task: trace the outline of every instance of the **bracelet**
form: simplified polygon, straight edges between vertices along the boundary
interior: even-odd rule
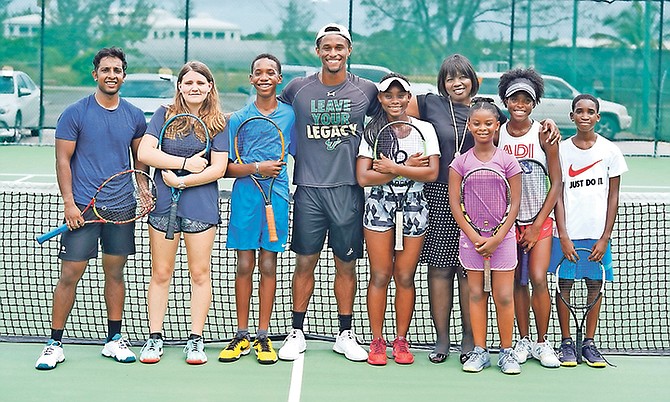
[[[180,190],[182,190],[186,188],[186,186],[184,180],[185,179],[181,179],[179,183],[178,184],[177,188]]]
[[[255,168],[255,174],[259,174],[260,164],[259,162],[254,162]]]
[[[187,159],[185,156],[182,164],[181,169],[182,170],[184,170]]]

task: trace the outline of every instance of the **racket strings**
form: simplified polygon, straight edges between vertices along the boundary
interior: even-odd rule
[[[249,163],[266,161],[270,160],[277,161],[282,160],[284,156],[284,146],[283,137],[278,129],[273,123],[263,119],[259,119],[246,122],[238,129],[234,142],[236,152],[239,163]]]
[[[463,192],[462,197],[465,210],[474,225],[481,231],[488,232],[493,230],[503,219],[507,211],[509,193],[505,183],[500,176],[493,172],[484,170],[479,172],[475,172],[469,175],[463,182]]]
[[[147,214],[153,209],[155,204],[156,192],[153,181],[143,174],[131,172],[124,174],[118,175],[107,182],[102,186],[95,197],[94,210],[95,214],[100,218],[112,222],[121,222],[130,221]]]
[[[597,300],[601,292],[602,286],[602,280],[598,280],[586,278],[576,279],[559,278],[558,283],[558,289],[564,301],[571,306],[575,308],[585,309],[593,305]]]
[[[197,138],[201,142],[203,143],[207,142],[206,137],[210,134],[205,129],[202,124],[187,116],[179,116],[166,128],[165,136],[170,139],[182,139],[192,135]]]
[[[543,206],[550,186],[549,179],[544,171],[538,163],[527,161],[519,161],[522,168],[522,193],[519,212],[517,220],[522,223],[531,223],[539,213]]]

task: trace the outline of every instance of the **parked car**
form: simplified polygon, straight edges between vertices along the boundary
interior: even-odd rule
[[[21,139],[22,135],[29,133],[35,136],[39,135],[40,129],[40,91],[31,78],[25,73],[21,71],[17,71],[10,67],[5,66],[0,71],[0,141],[13,142],[17,142]]]
[[[299,77],[305,77],[320,71],[320,69],[312,66],[290,65],[282,65],[282,82],[277,87],[277,94],[280,94],[284,87],[293,79]],[[255,89],[253,86],[249,87],[239,87],[239,92],[248,94],[246,103],[248,104],[255,101],[256,95]]]
[[[172,103],[177,87],[177,77],[170,72],[166,71],[162,71],[157,74],[151,73],[147,73],[127,74],[120,92],[121,96],[129,102],[142,110],[148,123],[156,110],[162,105],[166,105]]]
[[[559,77],[547,75],[542,75],[544,82],[544,95],[531,114],[539,119],[549,118],[553,119],[562,131],[570,133],[575,132],[575,126],[569,117],[572,101],[580,92],[563,79]],[[628,114],[626,106],[599,98],[601,119],[595,128],[596,132],[612,140],[617,133],[630,127],[632,122],[632,117]],[[498,86],[499,78],[504,73],[496,72],[477,73],[480,81],[480,87],[477,96],[493,98],[502,110],[506,110],[498,94]]]

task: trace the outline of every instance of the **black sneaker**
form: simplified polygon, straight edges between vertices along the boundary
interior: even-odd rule
[[[559,350],[559,358],[561,366],[568,367],[575,367],[577,364],[576,351],[574,343],[572,338],[565,338],[561,343]]]
[[[582,348],[582,355],[584,360],[589,366],[597,368],[603,368],[607,365],[606,361],[594,344],[593,340],[583,341]]]

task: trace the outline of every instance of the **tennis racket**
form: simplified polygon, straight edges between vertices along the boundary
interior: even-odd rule
[[[558,264],[554,277],[556,293],[556,302],[562,301],[568,308],[576,326],[576,355],[578,364],[582,362],[582,355],[583,329],[588,314],[604,294],[606,274],[602,263],[588,264],[588,268],[585,267],[585,262],[593,263],[587,259],[592,250],[585,248],[576,248],[578,259],[577,263],[571,262],[564,257]],[[580,310],[582,314],[581,319],[577,316]]]
[[[93,223],[104,223],[123,224],[132,222],[146,215],[154,209],[156,197],[156,188],[153,180],[146,172],[137,170],[128,170],[114,174],[99,186],[94,195],[80,215],[86,216],[87,211],[92,210],[94,216],[90,219],[85,220],[84,224]],[[54,237],[67,231],[68,225],[64,224],[35,238],[41,244]]]
[[[494,236],[506,220],[511,206],[511,190],[507,179],[499,172],[493,169],[485,167],[480,167],[467,173],[461,183],[461,194],[460,205],[466,221],[481,235],[487,234]],[[491,276],[490,257],[484,257],[484,291],[491,292]]]
[[[254,116],[247,119],[240,125],[235,134],[234,145],[236,164],[256,164],[256,171],[250,177],[263,197],[268,228],[269,240],[273,242],[278,242],[275,219],[272,204],[272,192],[276,177],[264,176],[258,171],[259,163],[265,161],[283,161],[285,156],[285,145],[283,133],[274,121],[264,116]],[[261,183],[269,180],[269,184],[266,191]]]
[[[544,165],[533,159],[523,159],[519,160],[522,171],[521,177],[522,183],[522,192],[519,213],[516,220],[518,225],[528,225],[533,223],[537,217],[543,206],[551,185],[550,178]],[[524,286],[528,284],[529,272],[528,262],[529,260],[529,253],[524,250],[520,250],[520,283]]]
[[[203,157],[208,158],[207,154],[210,148],[210,137],[206,125],[201,119],[194,115],[186,113],[181,113],[171,117],[166,121],[161,130],[159,137],[159,149],[167,154],[184,158],[189,158],[205,150]],[[170,187],[171,193],[171,202],[168,223],[165,238],[170,240],[174,239],[174,227],[177,216],[178,205],[183,189]],[[177,176],[184,176],[190,173],[187,170],[179,169],[174,171]]]
[[[405,164],[411,155],[418,153],[425,155],[426,149],[425,139],[421,131],[412,123],[405,121],[393,121],[383,126],[378,132],[375,138],[373,148],[373,154],[376,159],[380,159],[382,155],[392,160],[398,164]],[[404,248],[403,242],[404,234],[404,210],[408,193],[414,184],[413,180],[400,176],[398,176],[386,184],[390,190],[396,204],[395,217],[395,250],[400,251]]]

